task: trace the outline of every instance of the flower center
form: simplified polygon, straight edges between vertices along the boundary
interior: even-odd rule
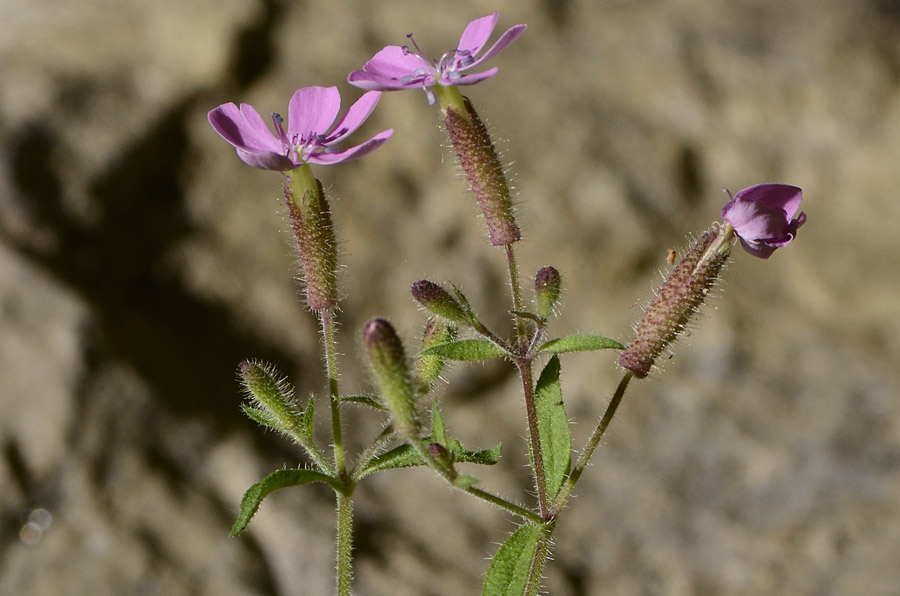
[[[290,139],[283,125],[284,119],[280,114],[272,112],[270,115],[273,121],[276,134],[282,144],[284,155],[296,163],[302,163],[310,154],[328,151],[326,135],[312,132],[301,135],[295,135]]]
[[[402,84],[421,84],[431,106],[436,102],[435,94],[427,88],[432,85],[440,84],[443,79],[453,82],[462,76],[460,71],[470,66],[474,61],[471,51],[454,49],[443,54],[439,60],[431,60],[425,57],[424,53],[413,38],[413,33],[408,33],[407,37],[412,44],[412,48],[408,45],[402,46],[404,55],[412,55],[419,59],[423,66],[417,69],[411,74],[405,76],[400,79]]]

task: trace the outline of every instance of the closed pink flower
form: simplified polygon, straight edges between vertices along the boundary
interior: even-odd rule
[[[802,200],[802,190],[795,186],[773,183],[763,183],[746,188],[736,193],[723,208],[721,213],[726,222],[732,226],[740,239],[744,249],[752,255],[764,259],[769,257],[775,250],[788,244],[795,238],[797,230],[806,222],[806,214],[802,212],[794,219]]]

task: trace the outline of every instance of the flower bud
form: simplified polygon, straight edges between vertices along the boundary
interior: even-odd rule
[[[445,365],[445,359],[441,356],[434,354],[420,355],[416,359],[416,377],[419,383],[419,392],[423,394],[427,392],[438,378]],[[425,326],[422,343],[422,351],[426,350],[432,346],[451,341],[454,336],[453,330],[447,325],[429,318]]]
[[[311,173],[302,172],[302,167],[291,172],[291,183],[284,186],[285,197],[292,228],[295,236],[305,283],[307,305],[314,311],[326,310],[334,307],[338,301],[337,286],[337,256],[335,236],[329,207],[320,182],[312,177]]]
[[[413,385],[409,367],[401,341],[390,323],[382,319],[372,319],[365,325],[363,335],[366,346],[383,398],[393,415],[395,431],[409,440],[418,436],[419,425],[415,414]]]
[[[642,319],[636,328],[636,337],[619,356],[618,363],[639,378],[646,377],[657,357],[685,328],[690,319],[697,310],[718,278],[721,269],[728,257],[735,238],[732,230],[714,223],[711,228],[703,233],[669,275],[645,311]]]
[[[447,469],[453,464],[453,453],[439,443],[435,442],[430,442],[427,447],[428,453]]]
[[[540,269],[535,276],[535,292],[537,300],[537,305],[538,315],[543,318],[549,317],[553,312],[557,303],[560,294],[561,284],[561,277],[558,271],[552,266],[547,266]]]
[[[288,429],[295,427],[300,415],[293,400],[293,391],[285,378],[277,374],[273,367],[255,361],[245,360],[239,366],[239,375],[242,383],[248,395],[272,414],[282,427]]]
[[[489,232],[490,240],[493,246],[503,246],[511,244],[521,239],[521,234],[516,222],[510,192],[503,169],[489,134],[468,99],[464,98],[466,113],[461,115],[455,107],[449,107],[444,118],[446,128],[457,157],[473,191]]]
[[[411,292],[414,299],[430,312],[453,323],[464,325],[470,325],[470,319],[464,307],[441,286],[428,280],[422,280],[415,282],[411,287]]]

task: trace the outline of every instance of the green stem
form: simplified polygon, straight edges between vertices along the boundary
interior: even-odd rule
[[[360,473],[370,460],[383,450],[386,444],[392,440],[394,435],[393,425],[387,425],[380,433],[359,455],[349,471],[349,476],[354,482],[359,480]]]
[[[521,292],[516,258],[512,244],[505,245],[513,306],[514,313],[519,313],[523,311]],[[514,314],[514,318],[516,326],[518,342],[520,350],[524,350],[527,344],[527,332],[523,318],[518,314]]]
[[[313,442],[311,438],[308,440],[293,429],[290,433],[291,437],[300,445],[301,445],[322,473],[333,476],[335,473],[331,463],[327,459],[323,453],[317,447]]]
[[[507,511],[508,512],[521,518],[526,521],[534,523],[543,523],[542,517],[523,507],[498,496],[483,490],[472,487],[458,487],[460,490]]]
[[[544,524],[542,534],[537,543],[532,560],[524,596],[538,596],[541,592],[541,581],[546,562],[550,555],[551,543],[551,538],[556,524],[552,522]]]
[[[467,118],[467,111],[464,99],[459,89],[455,86],[434,85],[432,88],[439,103],[441,108],[442,115],[446,115],[447,109],[452,107],[459,115]]]
[[[556,516],[565,505],[582,473],[586,467],[594,451],[598,445],[611,421],[623,397],[633,373],[629,371],[624,374],[601,420],[589,439],[574,467],[562,487],[551,508],[551,513]]]
[[[352,495],[336,491],[337,507],[337,568],[336,572],[337,580],[337,595],[342,596],[350,596],[351,592],[352,570],[352,527],[353,505]]]
[[[507,511],[527,521],[535,523],[544,523],[543,519],[532,511],[496,495],[474,487],[457,483],[458,474],[455,467],[444,465],[429,452],[423,440],[412,441],[413,447],[426,464],[441,476],[454,487],[464,492]]]
[[[517,359],[516,363],[522,381],[529,435],[529,446],[533,468],[533,472],[541,515],[544,520],[549,519],[549,509],[547,497],[546,478],[542,452],[541,450],[540,437],[532,374],[532,363],[530,359]]]
[[[323,341],[325,349],[326,366],[329,388],[335,468],[340,479],[346,476],[346,469],[345,456],[342,439],[342,428],[339,407],[340,403],[338,385],[338,375],[336,357],[335,327],[332,308],[320,311],[320,315],[323,334]]]

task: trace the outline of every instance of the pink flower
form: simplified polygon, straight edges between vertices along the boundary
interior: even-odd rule
[[[732,197],[722,210],[722,216],[734,229],[746,251],[755,256],[764,259],[769,257],[775,249],[789,244],[794,238],[799,227],[805,223],[806,215],[802,211],[796,219],[791,219],[798,212],[802,199],[802,190],[798,187],[774,183],[766,183],[745,188]]]
[[[353,104],[342,118],[334,123],[340,108],[340,96],[336,87],[312,87],[299,88],[289,102],[286,131],[280,114],[271,113],[275,130],[274,134],[254,108],[246,103],[239,108],[233,103],[226,103],[210,111],[208,115],[209,122],[222,137],[236,148],[238,156],[247,164],[257,168],[281,171],[291,170],[305,163],[327,165],[360,158],[382,145],[392,134],[392,129],[382,131],[364,143],[345,150],[339,149],[335,146],[360,127],[373,111],[381,96],[381,92],[367,92]]]
[[[502,51],[524,32],[526,24],[516,25],[509,29],[479,58],[475,57],[484,47],[495,27],[498,19],[497,12],[470,22],[462,34],[457,48],[446,53],[438,60],[427,59],[413,40],[413,48],[406,46],[386,46],[364,65],[363,69],[350,72],[348,82],[360,88],[370,90],[395,90],[411,88],[422,88],[428,95],[430,104],[434,102],[434,96],[426,88],[436,85],[449,86],[471,85],[493,76],[498,72],[497,67],[478,73],[468,74],[463,73],[477,66]]]

